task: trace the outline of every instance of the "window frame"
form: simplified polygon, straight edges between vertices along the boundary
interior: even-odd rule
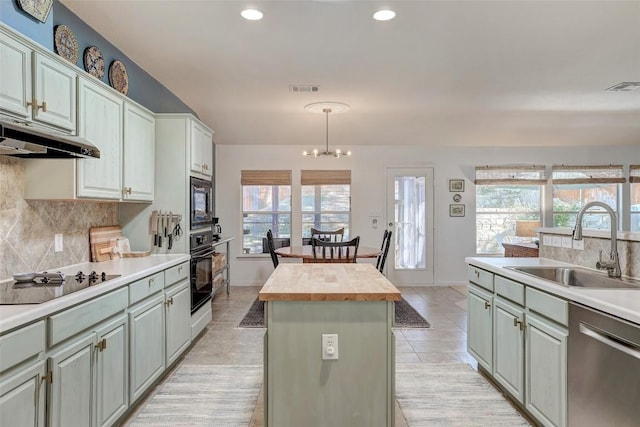
[[[341,225],[337,228],[345,228],[344,240],[350,236],[352,213],[351,202],[351,170],[301,170],[301,185],[300,192],[301,196],[300,205],[300,229],[303,240],[311,237],[309,232],[305,233],[305,225],[310,223],[304,221],[304,216],[310,215],[314,215],[314,221],[311,227],[322,230],[329,230],[323,227],[323,223],[321,219],[323,215],[347,215],[346,225]],[[328,186],[335,186],[340,185],[347,186],[348,192],[348,210],[323,210],[322,201],[323,190]],[[313,187],[314,199],[314,210],[305,210],[303,196],[305,187]]]

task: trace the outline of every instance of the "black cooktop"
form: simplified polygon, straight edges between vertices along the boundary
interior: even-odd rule
[[[4,283],[0,283],[0,305],[31,304],[36,304],[45,302],[107,281],[120,276],[112,274],[100,273],[93,272],[86,274],[80,271],[74,275],[65,275],[61,273],[25,273],[13,275],[21,281],[9,281]]]

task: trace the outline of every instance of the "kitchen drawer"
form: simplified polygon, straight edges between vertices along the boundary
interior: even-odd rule
[[[117,313],[125,310],[128,304],[128,295],[127,288],[123,288],[66,310],[58,314],[53,315],[48,318],[48,332],[49,346],[53,346],[59,343]]]
[[[188,278],[189,274],[189,262],[186,262],[170,268],[165,271],[165,288],[183,279]]]
[[[471,265],[467,266],[467,276],[469,281],[478,285],[490,291],[494,290],[494,274]]]
[[[495,292],[501,296],[514,302],[524,306],[525,302],[525,286],[522,284],[506,278],[496,275],[494,279]]]
[[[160,291],[164,288],[164,272],[160,272],[140,280],[129,285],[129,305],[132,305],[139,301],[140,301],[153,294]]]
[[[527,286],[526,291],[526,304],[528,309],[557,322],[565,326],[568,326],[568,302],[562,299],[538,290]]]
[[[4,371],[22,362],[27,360],[45,350],[45,322],[42,320],[31,325],[23,327],[15,331],[0,337],[0,372]]]

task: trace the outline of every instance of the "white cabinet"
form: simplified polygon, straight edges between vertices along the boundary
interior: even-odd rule
[[[155,119],[152,113],[147,110],[129,102],[124,103],[124,143],[123,166],[123,178],[124,186],[122,192],[123,200],[152,201],[154,197],[155,147]]]
[[[14,370],[0,375],[0,426],[33,427],[41,427],[45,425],[45,392],[46,388],[42,382],[46,370],[45,361],[36,361],[24,368]]]
[[[494,354],[493,377],[519,402],[524,404],[524,309],[497,296],[494,299]]]
[[[191,344],[191,326],[190,303],[190,285],[189,281],[184,281],[165,291],[166,344],[166,367],[170,366],[184,351]]]
[[[488,373],[492,373],[493,365],[493,298],[491,294],[480,288],[469,283],[468,292],[468,351]]]
[[[121,195],[121,166],[123,138],[123,103],[122,99],[97,83],[86,79],[80,79],[79,86],[79,135],[85,138],[97,146],[100,151],[100,159],[76,159],[78,172],[77,183],[77,197],[112,199],[119,199]]]
[[[128,407],[128,344],[127,315],[122,315],[114,320],[105,324],[96,331],[97,337],[96,351],[96,395],[95,412],[97,417],[95,425],[100,427],[113,425],[126,411]]]
[[[212,164],[213,158],[213,144],[212,140],[213,132],[204,126],[201,122],[194,120],[190,120],[190,127],[191,166],[190,168],[192,172],[199,173],[210,178],[213,173],[213,168]]]
[[[30,121],[52,126],[75,134],[76,128],[76,84],[77,74],[71,65],[52,58],[47,53],[37,51],[18,40],[2,28],[0,32],[0,84],[0,109],[3,113],[21,120]]]
[[[165,324],[164,293],[156,293],[155,295],[143,301],[130,310],[129,315],[130,339],[130,358],[129,362],[130,376],[129,404],[135,402],[164,371],[165,365]]]

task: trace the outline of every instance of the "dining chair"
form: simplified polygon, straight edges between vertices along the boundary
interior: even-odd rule
[[[376,268],[383,274],[383,271],[389,249],[392,235],[392,230],[385,230],[382,243],[380,250],[380,253],[377,258],[376,264]]]
[[[311,237],[313,238],[315,237],[321,240],[335,242],[342,242],[344,234],[344,227],[333,231],[324,231],[318,230],[314,228],[311,228]]]
[[[334,242],[322,240],[315,237],[311,238],[313,256],[314,256],[314,263],[322,262],[349,263],[356,263],[357,253],[359,242],[359,236],[357,236],[348,242]]]
[[[275,269],[278,266],[279,262],[278,257],[275,251],[274,241],[271,229],[269,229],[267,233],[267,243],[268,249]]]

